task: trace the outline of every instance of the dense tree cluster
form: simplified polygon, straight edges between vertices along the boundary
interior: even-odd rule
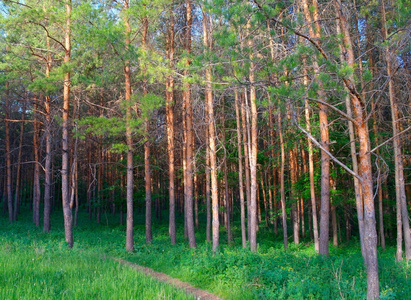
[[[162,212],[168,211],[171,244],[176,244],[176,218],[184,218],[184,228],[190,247],[196,247],[195,229],[204,225],[213,251],[218,251],[222,226],[227,231],[228,243],[233,243],[232,222],[239,220],[243,246],[257,252],[257,232],[261,226],[272,227],[274,234],[283,234],[285,250],[291,234],[295,244],[311,239],[319,253],[328,257],[330,237],[335,245],[356,235],[359,239],[368,277],[368,298],[379,298],[377,246],[397,241],[397,260],[411,259],[411,237],[409,219],[411,192],[410,170],[411,82],[410,64],[411,4],[408,0],[378,1],[274,1],[268,0],[238,1],[167,1],[96,0],[82,1],[20,0],[0,3],[0,71],[2,156],[0,186],[4,212],[11,222],[17,221],[21,205],[31,205],[35,226],[40,226],[42,207],[44,232],[50,232],[50,211],[62,208],[64,214],[65,234],[69,247],[73,247],[73,231],[79,209],[84,209],[99,223],[103,213],[119,214],[119,222],[127,224],[126,250],[133,251],[133,211],[145,212],[146,242],[152,242],[152,222],[163,217]],[[199,216],[204,213],[206,222],[202,225]]]

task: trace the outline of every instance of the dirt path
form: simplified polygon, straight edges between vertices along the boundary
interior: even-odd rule
[[[193,295],[196,299],[200,300],[223,300],[215,295],[203,290],[196,288],[189,284],[178,279],[173,278],[163,273],[157,272],[152,269],[138,265],[122,259],[112,257],[111,259],[124,264],[128,265],[133,268],[147,275],[155,278],[161,281],[172,285],[178,288],[182,289],[188,294]]]

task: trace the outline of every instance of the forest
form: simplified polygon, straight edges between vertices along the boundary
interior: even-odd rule
[[[411,0],[285,0],[151,0],[4,0],[0,2],[0,192],[2,212],[0,219],[0,267],[6,271],[0,277],[0,299],[190,299],[193,295],[142,274],[123,263],[131,263],[162,272],[215,295],[205,299],[408,299],[411,294],[411,237],[410,220],[411,198]]]

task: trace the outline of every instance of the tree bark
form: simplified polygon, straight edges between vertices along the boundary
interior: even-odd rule
[[[61,171],[62,181],[62,202],[64,219],[65,235],[65,239],[69,248],[73,248],[72,208],[70,207],[69,188],[69,149],[68,142],[69,127],[68,120],[69,116],[70,94],[70,86],[71,82],[70,77],[70,72],[66,72],[64,76],[63,106],[62,125],[62,167]],[[65,50],[64,63],[67,64],[70,62],[71,50],[71,0],[66,0],[66,17],[65,40]]]
[[[319,242],[318,225],[317,210],[315,190],[314,173],[313,145],[311,139],[308,138],[308,156],[309,166],[310,188],[310,192],[311,206],[312,214],[313,234],[315,251],[319,253]],[[307,132],[311,133],[310,110],[307,98],[305,101],[305,116],[307,127]],[[304,80],[306,81],[306,76]],[[309,83],[307,82],[306,86]]]
[[[356,122],[356,126],[359,143],[359,174],[362,179],[362,187],[364,206],[364,245],[366,256],[367,278],[367,299],[374,299],[379,298],[379,282],[377,252],[377,238],[375,212],[373,194],[373,183],[369,133],[367,119],[367,113],[364,101],[356,91],[354,84],[355,83],[353,73],[346,78],[343,79],[346,87],[350,92],[351,99],[353,106],[354,118]],[[344,56],[348,65],[354,69],[354,65],[355,61],[350,34],[348,29],[348,25],[345,17],[342,11],[342,5],[340,1],[336,0],[336,11],[337,9],[343,39],[345,54]]]
[[[238,92],[239,91],[235,90],[235,104],[236,118],[237,140],[238,156],[239,188],[240,208],[241,214],[240,221],[241,225],[242,247],[245,248],[246,246],[246,237],[245,214],[244,192],[243,177],[243,162],[242,149],[241,142],[242,144],[241,129],[240,119],[239,98]]]
[[[22,155],[23,145],[24,131],[24,127],[26,111],[26,100],[23,100],[22,116],[21,121],[20,127],[19,148],[18,155],[16,181],[15,196],[14,201],[13,220],[16,221],[18,216],[20,204],[20,195],[21,173],[21,167]]]
[[[280,175],[280,188],[281,200],[282,218],[283,234],[284,246],[284,250],[287,250],[288,246],[287,220],[286,210],[285,197],[285,182],[284,178],[285,168],[285,155],[284,142],[282,128],[282,123],[281,112],[279,112],[278,115],[278,129],[280,141],[281,156]]]
[[[39,101],[36,97],[34,100],[34,123],[33,142],[34,164],[33,188],[33,222],[36,226],[40,226],[40,199],[41,195],[40,184],[40,142],[40,122],[38,119],[38,101]]]
[[[167,133],[167,147],[168,153],[169,175],[169,232],[171,243],[172,245],[176,244],[176,236],[175,213],[175,178],[174,139],[174,114],[173,110],[174,102],[174,79],[172,75],[167,76],[166,89],[166,111]],[[167,57],[169,61],[169,66],[171,70],[174,65],[174,54],[175,50],[174,35],[174,17],[172,8],[170,8],[170,23],[168,28],[167,45]]]
[[[330,180],[329,175],[330,161],[330,157],[325,151],[321,150],[321,204],[320,227],[320,234],[319,253],[328,256],[329,254],[329,227],[330,205]],[[313,0],[311,8],[308,5],[307,0],[303,0],[303,10],[308,24],[312,24],[314,21],[314,28],[309,25],[309,33],[312,38],[321,39],[321,28],[318,19],[318,7],[317,0]],[[323,104],[319,104],[319,118],[320,126],[321,146],[327,151],[329,151],[329,134],[328,127],[327,106]],[[319,83],[318,95],[320,100],[325,101],[325,97],[321,80]],[[313,61],[313,67],[315,76],[319,73],[319,66],[316,58],[314,56]],[[311,15],[310,8],[313,11],[313,18]]]
[[[208,144],[209,148],[210,170],[211,179],[212,221],[212,248],[214,253],[219,250],[219,219],[218,212],[219,214],[218,193],[217,168],[217,163],[216,146],[215,142],[216,138],[214,123],[215,118],[214,115],[213,99],[212,84],[212,71],[210,66],[207,66],[206,71],[206,79],[205,96],[207,112],[208,136],[209,140]],[[210,21],[207,14],[203,11],[203,44],[210,52],[212,49],[212,42],[210,34],[210,29],[208,23]]]
[[[399,126],[400,128],[399,119],[400,119],[397,101],[394,89],[392,60],[390,50],[386,45],[384,53],[385,59],[387,66],[387,70],[389,89],[389,98],[390,100],[393,137],[395,172],[395,181],[397,216],[401,215],[401,218],[403,229],[402,233],[404,238],[405,250],[405,255],[407,260],[411,260],[411,235],[405,190],[404,169],[404,164],[402,156],[401,142],[398,134],[400,131]],[[384,1],[380,1],[381,11],[382,29],[383,39],[386,40],[388,36],[386,21],[386,14]],[[397,255],[397,260],[402,260],[402,256]],[[396,224],[399,224],[398,219]],[[398,242],[397,247],[400,246]]]
[[[358,178],[354,177],[354,187],[356,204],[357,212],[357,216],[359,227],[360,244],[361,248],[362,255],[365,260],[364,237],[364,211],[362,195],[361,186]],[[354,128],[354,124],[350,121],[348,121],[349,134],[350,144],[351,157],[353,166],[353,171],[358,174],[358,165],[356,145],[355,135]],[[350,117],[352,117],[352,110],[350,101],[350,97],[348,94],[345,98],[347,114]],[[344,57],[343,54],[343,50],[340,45],[340,58],[343,62]],[[337,23],[337,32],[340,33],[340,27]]]
[[[51,203],[50,204],[51,199],[52,173],[51,175],[52,152],[52,139],[51,124],[52,120],[51,115],[51,98],[47,95],[44,100],[45,124],[45,145],[46,143],[45,152],[45,176],[44,203],[43,231],[49,233],[51,227],[50,223]],[[51,69],[51,56],[47,56],[46,73],[46,77],[48,77]],[[47,37],[47,45],[49,48],[49,40]]]
[[[249,147],[250,155],[249,153],[250,173],[250,182],[251,186],[250,197],[250,233],[249,235],[250,249],[253,253],[257,251],[257,192],[257,142],[258,137],[257,136],[258,132],[257,127],[257,117],[256,94],[256,90],[254,84],[255,79],[254,70],[254,61],[253,63],[254,55],[251,49],[249,56],[250,63],[249,70],[250,92],[251,135],[251,140],[249,140]],[[252,37],[248,41],[248,48],[253,49],[254,45]],[[249,20],[247,23],[247,31],[250,32],[251,24]],[[247,97],[246,99],[246,105],[247,103]]]
[[[126,251],[131,252],[134,250],[133,221],[133,149],[132,130],[131,123],[132,119],[131,110],[131,102],[130,104],[132,88],[131,87],[131,78],[130,61],[126,60],[124,65],[125,87],[125,99],[127,107],[126,116],[126,137],[128,150],[127,153],[127,164],[126,187],[127,218],[126,219]],[[130,40],[131,28],[127,16],[124,17],[125,27],[125,47],[126,51],[129,50],[130,44]],[[127,11],[129,8],[129,0],[124,0],[124,5],[123,10]]]
[[[186,166],[185,172],[186,174],[186,180],[185,184],[186,188],[186,196],[185,200],[186,204],[186,214],[187,230],[189,242],[189,246],[192,248],[196,247],[193,213],[193,173],[194,147],[193,140],[194,142],[193,129],[193,112],[191,94],[191,90],[190,83],[186,82],[182,85],[184,89],[183,94],[183,100],[185,104],[185,111],[184,111],[186,123],[185,132]],[[191,4],[190,0],[186,0],[186,20],[187,24],[185,42],[185,49],[188,54],[191,52],[191,36],[192,14]],[[187,59],[186,66],[188,68],[191,60]],[[189,75],[188,69],[184,70],[185,76]]]
[[[149,118],[146,116],[144,120],[144,133],[145,137],[144,150],[145,186],[145,194],[146,214],[145,218],[146,238],[146,243],[152,243],[152,199],[151,195],[152,183],[151,171],[150,162],[150,152],[149,129]],[[147,17],[144,17],[143,22],[142,49],[147,50],[146,45],[148,30],[148,21]],[[146,68],[144,66],[143,73],[143,96],[146,96],[148,92],[147,89]]]
[[[9,217],[9,222],[13,223],[13,210],[12,187],[12,174],[11,163],[10,140],[10,127],[9,123],[10,115],[10,97],[9,84],[10,83],[6,82],[6,90],[5,105],[4,103],[5,109],[5,141],[6,163],[6,186],[7,202]]]

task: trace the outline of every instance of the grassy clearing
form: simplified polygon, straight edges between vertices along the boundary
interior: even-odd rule
[[[129,267],[105,258],[103,249],[96,247],[82,247],[78,244],[72,250],[68,249],[62,241],[62,232],[53,233],[49,236],[42,233],[27,222],[8,225],[2,220],[0,239],[0,295],[0,299],[149,299],[193,299],[180,290],[139,273]]]
[[[62,223],[60,213],[54,216],[55,227],[50,235],[43,234],[40,230],[31,225],[29,217],[10,226],[2,217],[0,224],[3,229],[0,234],[0,268],[7,270],[0,276],[0,299],[9,299],[27,297],[86,299],[90,298],[113,299],[159,299],[186,299],[186,296],[167,285],[158,283],[146,277],[137,274],[134,270],[105,259],[104,255],[119,257],[138,264],[149,267],[192,284],[197,287],[208,290],[226,299],[364,299],[366,294],[366,275],[359,248],[356,244],[346,245],[331,249],[330,259],[324,259],[315,254],[313,246],[302,243],[299,247],[292,246],[288,252],[283,251],[280,236],[276,241],[271,233],[260,229],[258,254],[241,249],[240,239],[235,241],[235,246],[222,246],[220,253],[213,256],[209,245],[204,242],[204,232],[197,233],[198,249],[189,249],[180,231],[178,245],[170,246],[166,221],[162,224],[154,226],[154,240],[152,245],[145,245],[145,237],[143,220],[136,220],[137,225],[135,229],[136,247],[134,253],[126,253],[124,249],[125,237],[124,226],[113,225],[116,220],[106,219],[108,224],[100,225],[88,222],[86,215],[81,215],[79,225],[75,230],[75,240],[74,249],[68,251],[63,240]],[[379,252],[381,299],[408,299],[411,294],[411,267],[404,263],[395,263],[395,250],[391,248],[384,252]]]

